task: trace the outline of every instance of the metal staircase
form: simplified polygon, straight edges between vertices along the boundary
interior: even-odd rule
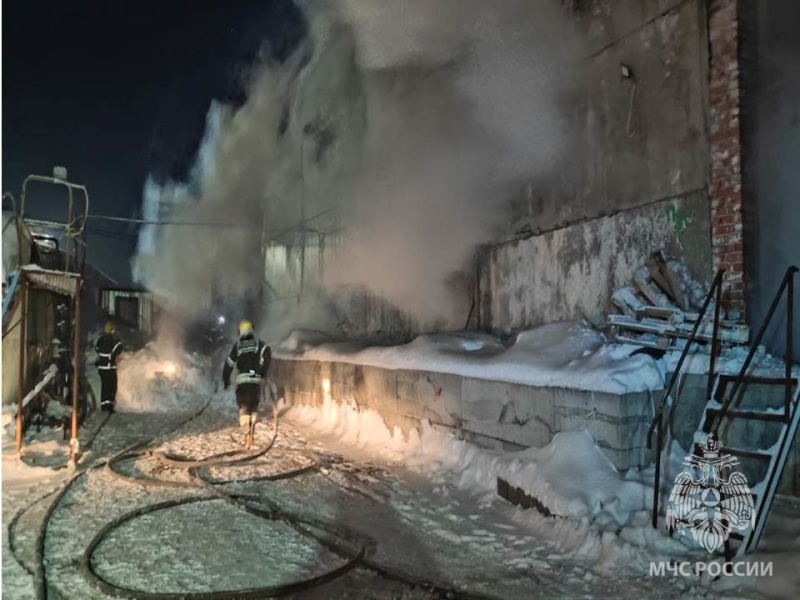
[[[725,452],[739,458],[749,481],[755,509],[753,526],[743,534],[731,533],[729,543],[738,544],[736,555],[740,556],[757,548],[794,440],[797,434],[800,417],[798,406],[800,391],[797,378],[792,377],[794,278],[799,269],[792,265],[787,270],[765,318],[738,375],[734,376],[720,375],[714,396],[705,408],[700,435],[712,434],[725,443]],[[784,294],[786,298],[786,345],[783,377],[757,377],[747,374],[753,359]],[[783,396],[769,395],[768,390],[779,391],[782,387]],[[762,394],[756,394],[755,385],[762,388]],[[732,549],[728,546],[725,554],[730,554]],[[745,397],[745,391],[749,389],[752,393]],[[728,386],[732,388],[727,395]]]
[[[797,409],[800,390],[797,378],[790,378],[788,387],[784,378],[720,375],[714,399],[707,404],[695,442],[700,443],[713,433],[717,439],[730,440],[723,444],[724,452],[738,458],[740,462],[740,469],[747,477],[753,498],[755,519],[752,527],[743,535],[737,532],[731,532],[730,541],[735,547],[738,556],[755,550],[759,541],[794,439],[800,422],[800,413]],[[763,388],[761,393],[751,394],[749,398],[738,393],[742,403],[735,408],[728,408],[734,393],[726,394],[731,385],[735,388],[738,382],[741,390],[755,386]],[[764,393],[770,389],[792,390],[792,395],[788,406],[775,407],[774,396]]]
[[[794,277],[799,268],[793,266],[788,268],[757,335],[752,342],[747,356],[738,374],[715,374],[716,344],[712,351],[708,382],[708,400],[695,439],[695,454],[710,435],[723,443],[723,452],[737,458],[739,470],[746,476],[753,500],[754,513],[752,526],[742,534],[733,531],[725,543],[726,559],[754,551],[758,545],[800,423],[800,381],[792,376]],[[752,361],[784,295],[786,299],[786,343],[783,377],[757,377],[749,374]],[[657,527],[660,487],[660,465],[664,431],[663,422],[664,408],[686,355],[685,349],[651,425],[650,432],[658,431],[656,474],[653,503],[653,526]],[[701,312],[701,317],[705,312],[712,294],[717,292],[717,309],[715,313],[715,333],[719,316],[719,302],[721,275],[719,271]]]

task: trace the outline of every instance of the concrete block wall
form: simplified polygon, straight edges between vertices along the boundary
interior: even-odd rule
[[[329,381],[331,399],[360,410],[369,409],[376,411],[391,430],[397,427],[406,434],[426,419],[436,426],[451,430],[470,442],[497,449],[516,449],[546,446],[557,432],[587,428],[619,470],[648,465],[652,455],[646,450],[646,432],[652,416],[652,402],[648,393],[618,395],[557,388],[545,388],[465,377],[452,374],[410,370],[398,370],[336,362],[323,362],[274,358],[270,376],[278,387],[278,394],[290,404],[322,405],[324,397],[323,381]]]
[[[291,404],[321,405],[323,401],[323,379],[329,379],[331,397],[336,401],[361,410],[370,409],[380,414],[389,429],[399,428],[405,435],[425,418],[438,428],[444,428],[475,444],[495,449],[508,450],[546,446],[557,432],[586,428],[619,470],[651,465],[655,453],[647,449],[647,430],[662,392],[658,390],[620,395],[556,388],[543,388],[432,372],[388,369],[344,363],[273,359],[270,376],[278,387],[278,395]],[[689,374],[680,379],[680,398],[676,410],[668,414],[671,435],[686,450],[691,449],[694,436],[700,424],[706,402],[706,376]],[[763,448],[774,443],[774,424],[748,422],[723,433],[725,442],[733,444],[744,436]],[[800,443],[796,440],[782,479],[779,493],[800,496]],[[782,391],[774,387],[754,386],[745,395],[743,406],[757,408],[781,405]],[[743,462],[740,467],[753,482],[763,475]]]

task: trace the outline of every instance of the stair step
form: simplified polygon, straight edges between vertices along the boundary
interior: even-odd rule
[[[760,451],[747,450],[743,449],[726,447],[723,449],[723,453],[727,453],[735,456],[758,459],[769,461],[772,459],[773,455],[766,452]]]
[[[738,378],[738,375],[726,374],[720,374],[718,383],[714,388],[713,399],[721,403],[723,399],[733,387],[734,383]],[[785,387],[786,379],[782,377],[770,377],[746,376],[741,379],[745,385],[750,384],[771,386],[777,392],[781,387]],[[798,378],[792,377],[790,380],[790,387],[794,388],[798,383]],[[744,394],[747,395],[746,389]]]
[[[785,385],[786,381],[785,377],[771,377],[749,376],[744,376],[742,379],[743,383],[763,384],[774,385]],[[724,385],[733,382],[738,378],[738,375],[728,374],[723,374],[719,376],[719,384]],[[791,385],[795,385],[798,383],[798,379],[793,376],[790,380]]]
[[[784,413],[775,413],[749,410],[729,409],[725,414],[726,417],[749,419],[756,420],[771,421],[786,422],[786,417]],[[710,416],[714,416],[721,412],[721,409],[715,408],[710,408],[705,412]]]

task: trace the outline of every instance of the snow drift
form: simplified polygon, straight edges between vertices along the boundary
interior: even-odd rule
[[[510,347],[505,347],[498,339],[483,333],[458,332],[450,334],[421,335],[405,346],[354,348],[353,343],[324,343],[300,353],[275,353],[288,358],[354,363],[391,369],[410,369],[450,373],[471,377],[546,387],[560,387],[621,394],[664,387],[664,372],[652,357],[641,354],[630,356],[633,347],[607,344],[603,335],[584,322],[559,322],[520,332]]]

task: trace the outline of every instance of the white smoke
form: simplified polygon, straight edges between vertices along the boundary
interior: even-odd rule
[[[227,292],[240,293],[259,288],[264,273],[258,248],[269,232],[298,224],[303,203],[307,218],[337,206],[345,229],[343,245],[324,269],[327,288],[359,283],[425,321],[454,318],[454,299],[445,282],[467,265],[476,246],[489,241],[506,219],[506,202],[521,185],[543,174],[561,158],[568,136],[560,105],[562,94],[573,86],[570,76],[577,46],[557,0],[406,0],[397,3],[378,0],[343,0],[335,3],[308,2],[302,5],[309,21],[310,39],[283,65],[265,65],[252,82],[247,101],[239,110],[213,105],[190,187],[166,186],[160,193],[170,198],[171,219],[252,223],[252,227],[208,230],[171,227],[167,236],[159,235],[157,260],[136,257],[139,280],[155,290],[168,288],[183,307],[196,307],[212,285],[221,283]],[[139,250],[151,248],[146,238]]]

